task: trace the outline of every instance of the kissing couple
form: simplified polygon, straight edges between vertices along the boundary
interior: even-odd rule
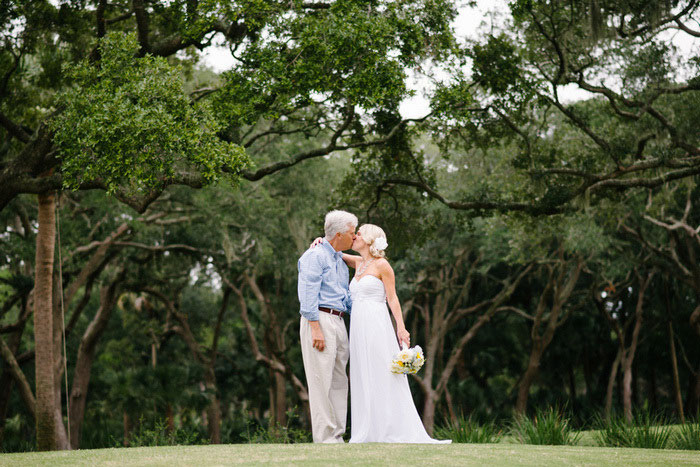
[[[433,439],[427,434],[413,401],[406,374],[393,374],[388,366],[399,349],[399,344],[410,345],[410,335],[405,326],[399,301],[396,293],[394,272],[384,253],[388,243],[384,231],[376,225],[364,224],[356,231],[359,219],[351,213],[335,210],[326,215],[324,224],[325,238],[316,240],[298,261],[298,295],[300,303],[300,334],[302,354],[308,389],[314,443],[342,443],[346,427],[348,394],[347,362],[350,358],[351,434],[350,443],[380,442],[393,443],[450,443]],[[343,318],[346,314],[350,316],[350,339]],[[386,303],[398,326],[395,334]],[[349,267],[355,270],[354,278],[349,282]],[[349,249],[355,250],[360,256],[342,253]]]

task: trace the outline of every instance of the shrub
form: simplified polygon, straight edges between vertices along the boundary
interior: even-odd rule
[[[697,423],[687,423],[681,426],[674,436],[671,444],[674,449],[687,450],[700,450],[700,423],[696,422]]]
[[[611,415],[609,419],[598,421],[601,428],[594,436],[600,446],[615,447],[627,447],[657,449],[663,449],[667,447],[672,434],[672,427],[667,425],[667,420],[660,416],[652,415],[648,412],[642,412],[635,415],[631,424],[622,416],[618,414]]]
[[[253,431],[248,427],[245,437],[248,443],[255,444],[281,444],[304,443],[311,442],[312,438],[311,433],[300,427],[296,427],[295,423],[298,417],[295,408],[287,410],[287,423],[283,426],[278,423],[272,424],[268,424],[268,426],[259,426]]]
[[[196,445],[208,444],[208,439],[201,434],[196,428],[179,428],[169,431],[165,420],[157,420],[152,427],[147,427],[142,417],[139,421],[138,428],[130,433],[128,441],[130,447],[148,446]]]
[[[36,447],[36,440],[32,428],[28,423],[28,418],[17,414],[12,417],[6,419],[5,422],[3,437],[0,441],[0,453],[23,452],[27,452],[34,451]]]
[[[545,410],[538,409],[534,417],[530,418],[526,416],[516,416],[511,425],[511,433],[521,444],[548,445],[573,445],[577,444],[581,434],[576,432],[572,429],[569,419],[565,418],[559,410],[555,408],[549,408]]]
[[[444,426],[435,428],[434,436],[438,439],[450,439],[455,443],[498,443],[503,435],[493,422],[483,424],[479,424],[471,419],[471,417],[467,418],[461,416],[454,420],[449,420]]]

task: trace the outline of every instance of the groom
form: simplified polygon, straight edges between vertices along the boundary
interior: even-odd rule
[[[324,228],[326,241],[316,248],[309,248],[298,261],[298,295],[300,303],[300,334],[302,355],[308,388],[313,438],[314,443],[343,443],[347,414],[348,382],[346,367],[349,357],[348,334],[342,317],[350,312],[349,273],[347,266],[342,259],[342,251],[350,248],[353,242],[358,221],[356,216],[348,212],[335,210],[328,213],[325,218]]]

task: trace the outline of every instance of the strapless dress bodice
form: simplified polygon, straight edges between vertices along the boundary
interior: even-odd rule
[[[369,301],[382,303],[386,303],[386,292],[382,280],[375,276],[368,274],[366,274],[359,279],[353,278],[349,286],[351,297],[353,304],[358,302]]]

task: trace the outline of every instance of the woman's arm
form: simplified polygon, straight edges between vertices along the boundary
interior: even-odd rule
[[[381,260],[378,266],[378,272],[380,273],[380,277],[384,284],[387,296],[387,302],[397,324],[397,335],[400,344],[404,343],[408,346],[410,346],[410,334],[406,329],[399,300],[396,293],[395,286],[395,277],[394,272],[388,261],[384,260]]]
[[[357,268],[358,263],[362,260],[362,257],[358,255],[352,255],[344,253],[343,253],[342,257],[346,264],[350,267],[354,269],[358,269]]]
[[[362,257],[357,255],[352,255],[343,253],[343,259],[347,266],[357,270],[357,265],[362,259]],[[314,248],[319,245],[325,241],[322,237],[317,237],[310,246],[310,248]]]

